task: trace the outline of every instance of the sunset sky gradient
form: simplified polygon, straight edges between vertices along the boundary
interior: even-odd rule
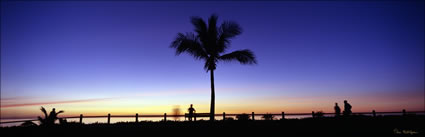
[[[223,2],[197,2],[193,1],[179,2],[163,1],[159,2],[139,1],[92,1],[88,2],[74,1],[59,2],[45,1],[36,2],[30,1],[1,1],[1,119],[12,118],[34,117],[40,115],[40,106],[65,110],[67,116],[86,115],[127,114],[160,114],[171,111],[177,105],[184,110],[191,104],[200,112],[209,112],[210,94],[210,76],[203,68],[203,62],[195,60],[188,55],[175,56],[175,50],[168,47],[178,32],[193,32],[190,16],[199,16],[205,19],[213,13],[219,14],[219,23],[226,19],[238,22],[243,29],[243,33],[232,41],[230,51],[247,48],[252,50],[257,57],[258,65],[247,66],[236,63],[219,63],[215,72],[216,100],[216,113],[239,113],[245,112],[272,113],[292,113],[318,111],[332,112],[335,101],[342,105],[344,99],[353,105],[353,112],[386,111],[424,111],[424,1],[359,2],[349,1],[337,2],[333,1],[313,2],[309,1],[295,2],[289,1],[245,2],[241,1]]]

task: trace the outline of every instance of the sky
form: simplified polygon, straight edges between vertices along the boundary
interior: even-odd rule
[[[88,2],[76,1],[63,1],[59,2],[47,1],[1,1],[1,118],[33,118],[42,114],[38,109],[43,106],[49,109],[65,110],[64,116],[120,114],[160,114],[171,112],[173,108],[178,107],[185,111],[192,103],[198,112],[209,112],[210,94],[210,74],[203,69],[203,62],[185,54],[175,57],[175,50],[168,47],[179,32],[193,32],[194,28],[190,22],[190,17],[197,16],[207,19],[213,12],[219,16],[219,23],[228,20],[237,22],[243,29],[242,34],[233,39],[229,51],[244,49],[251,49],[257,57],[258,65],[242,65],[236,62],[219,63],[215,72],[216,106],[216,113],[281,113],[298,113],[316,111],[333,112],[333,107],[336,102],[343,106],[343,101],[347,100],[353,107],[353,112],[388,111],[424,111],[424,2],[416,1],[377,1],[373,2],[361,1],[300,1],[231,1],[227,2],[163,1],[158,2],[142,1],[92,1]]]

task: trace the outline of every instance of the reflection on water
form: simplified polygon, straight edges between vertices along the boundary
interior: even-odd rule
[[[107,123],[107,117],[103,117],[101,118],[83,118],[83,123],[87,124],[96,123]],[[135,117],[129,118],[131,117],[111,117],[110,121],[111,123],[124,122],[135,122]],[[139,121],[151,121],[155,122],[163,120],[163,117],[139,117]],[[287,119],[296,119],[309,118],[312,116],[310,115],[285,115],[286,120]],[[0,124],[0,127],[17,126],[21,125],[24,122],[15,122],[17,123],[12,123]],[[3,122],[14,121],[31,120],[29,119],[1,119],[0,121]],[[379,116],[402,115],[400,114],[402,113],[392,113],[388,114],[376,114]],[[79,122],[79,118],[68,118],[67,121],[70,122]],[[185,121],[188,119],[186,118],[181,117],[181,118],[176,120],[172,119],[168,119],[166,120],[179,121]],[[256,120],[264,120],[261,115],[257,115],[253,118]],[[283,117],[280,115],[274,115],[274,120],[279,120]],[[199,117],[201,118],[197,118],[197,120],[205,120],[205,121],[209,120],[209,117]],[[218,120],[223,120],[223,116],[216,116],[215,119]],[[331,117],[335,115],[331,114],[326,114],[323,116],[327,117]],[[232,118],[236,120],[236,116],[226,116],[226,118]],[[372,114],[364,114],[364,116],[372,116]],[[417,113],[417,115],[424,115],[424,113]],[[39,124],[39,122],[37,121],[33,121],[37,124]],[[251,119],[251,114],[250,117]]]

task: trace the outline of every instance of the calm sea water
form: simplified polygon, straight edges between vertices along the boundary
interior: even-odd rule
[[[104,123],[108,122],[106,117],[103,118],[83,118],[83,123],[87,124],[96,123]],[[127,117],[123,118],[117,117],[111,117],[110,121],[111,123],[124,122],[135,122],[135,118],[131,118]],[[286,115],[285,118],[288,119],[297,119],[308,118],[313,117],[310,115]],[[139,117],[139,121],[159,121],[163,120],[163,117],[150,117],[146,118],[142,117]],[[16,123],[12,123],[0,124],[0,127],[17,126],[21,125],[24,122],[18,122]],[[188,120],[183,117],[175,118],[171,117],[167,117],[167,120],[183,121]],[[1,122],[16,121],[27,120],[31,120],[29,119],[0,119]],[[79,118],[68,118],[67,121],[70,122],[79,122]],[[275,115],[273,119],[278,120],[282,118],[281,115]],[[386,116],[390,115],[401,115],[401,113],[395,113],[397,114],[391,113],[393,114],[378,114]],[[260,116],[254,116],[255,120],[265,120]],[[203,118],[197,118],[197,120],[209,120],[208,116]],[[215,119],[217,120],[221,120],[224,118],[221,116],[216,116]],[[236,117],[234,116],[226,116],[226,118],[232,118],[236,119]],[[323,116],[334,116],[331,114],[327,114]],[[365,116],[371,116],[371,114],[365,114]],[[33,121],[37,124],[39,124],[38,121]],[[422,113],[420,114],[416,114],[419,115],[425,115]]]

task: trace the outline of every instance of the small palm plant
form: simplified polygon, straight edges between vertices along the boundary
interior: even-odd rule
[[[49,115],[44,107],[40,107],[42,108],[40,109],[43,113],[45,117],[43,118],[39,116],[38,119],[40,121],[40,125],[46,126],[50,126],[55,124],[55,121],[59,119],[57,116],[58,114],[63,113],[65,112],[62,110],[61,110],[58,112],[55,111],[55,109],[54,107],[50,113]]]

